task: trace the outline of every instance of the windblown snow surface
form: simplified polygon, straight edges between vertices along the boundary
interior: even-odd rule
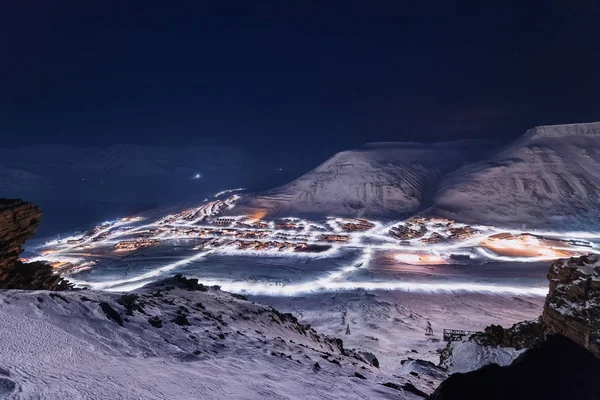
[[[420,398],[410,393],[380,385],[390,381],[401,386],[410,380],[386,374],[368,363],[364,357],[353,351],[343,349],[339,342],[298,323],[288,315],[280,314],[269,307],[252,303],[218,290],[192,291],[155,284],[137,292],[138,298],[132,302],[124,302],[120,294],[89,291],[55,293],[40,291],[1,291],[0,299],[0,398],[29,399],[192,399],[374,399]]]
[[[467,165],[448,175],[439,186],[435,198],[435,206],[432,213],[454,218],[463,222],[475,222],[501,226],[517,227],[525,224],[529,226],[573,230],[600,228],[600,130],[600,123],[541,126],[529,131],[521,138],[487,160]]]

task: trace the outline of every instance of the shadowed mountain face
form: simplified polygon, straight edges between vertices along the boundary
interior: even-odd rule
[[[587,350],[565,337],[559,336],[551,336],[538,347],[527,351],[516,359],[511,365],[504,367],[493,364],[465,374],[455,374],[442,383],[438,389],[430,396],[430,400],[475,400],[484,399],[563,400],[567,399],[588,400],[600,398],[600,387],[597,382],[600,371],[600,360]]]
[[[600,123],[536,127],[522,137],[504,148],[482,143],[449,143],[427,144],[401,143],[339,153],[318,167],[293,182],[246,200],[246,207],[263,208],[274,214],[297,214],[306,213],[341,216],[402,217],[417,213],[453,218],[461,222],[488,224],[510,227],[520,227],[524,224],[530,227],[581,230],[600,227],[600,220],[595,217],[600,210]]]

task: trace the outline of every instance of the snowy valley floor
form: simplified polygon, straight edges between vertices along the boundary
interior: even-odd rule
[[[347,346],[376,354],[380,362],[380,368],[394,374],[403,374],[401,360],[411,358],[431,361],[437,364],[439,360],[439,352],[446,344],[442,339],[443,329],[457,329],[471,331],[480,331],[492,324],[508,326],[520,321],[535,319],[541,314],[545,298],[541,296],[523,296],[487,293],[448,292],[434,293],[395,291],[370,291],[359,290],[350,292],[334,292],[295,297],[282,297],[256,296],[251,299],[272,306],[282,312],[290,312],[322,333],[341,338]],[[424,335],[428,320],[432,326],[434,334],[430,336]]]

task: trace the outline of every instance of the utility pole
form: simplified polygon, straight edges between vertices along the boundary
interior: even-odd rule
[[[432,336],[434,333],[430,322],[428,320],[427,322],[426,330],[425,334],[428,336]]]

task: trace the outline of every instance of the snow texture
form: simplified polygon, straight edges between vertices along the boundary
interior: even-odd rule
[[[493,346],[487,346],[479,344],[476,340],[467,340],[454,342],[450,345],[451,349],[452,355],[443,365],[450,373],[466,373],[480,368],[489,364],[497,364],[501,366],[505,366],[510,364],[522,353],[527,349],[516,350],[513,348]]]
[[[155,284],[153,288],[147,288],[138,292],[135,301],[124,301],[120,294],[86,291],[56,293],[39,291],[0,291],[0,397],[15,399],[109,399],[343,399],[398,398],[400,391],[380,385],[391,380],[401,386],[409,380],[384,374],[351,351],[343,351],[338,343],[265,306],[255,304],[211,288],[206,292],[173,289]],[[407,393],[404,398],[419,398]],[[367,379],[358,378],[356,372]]]

